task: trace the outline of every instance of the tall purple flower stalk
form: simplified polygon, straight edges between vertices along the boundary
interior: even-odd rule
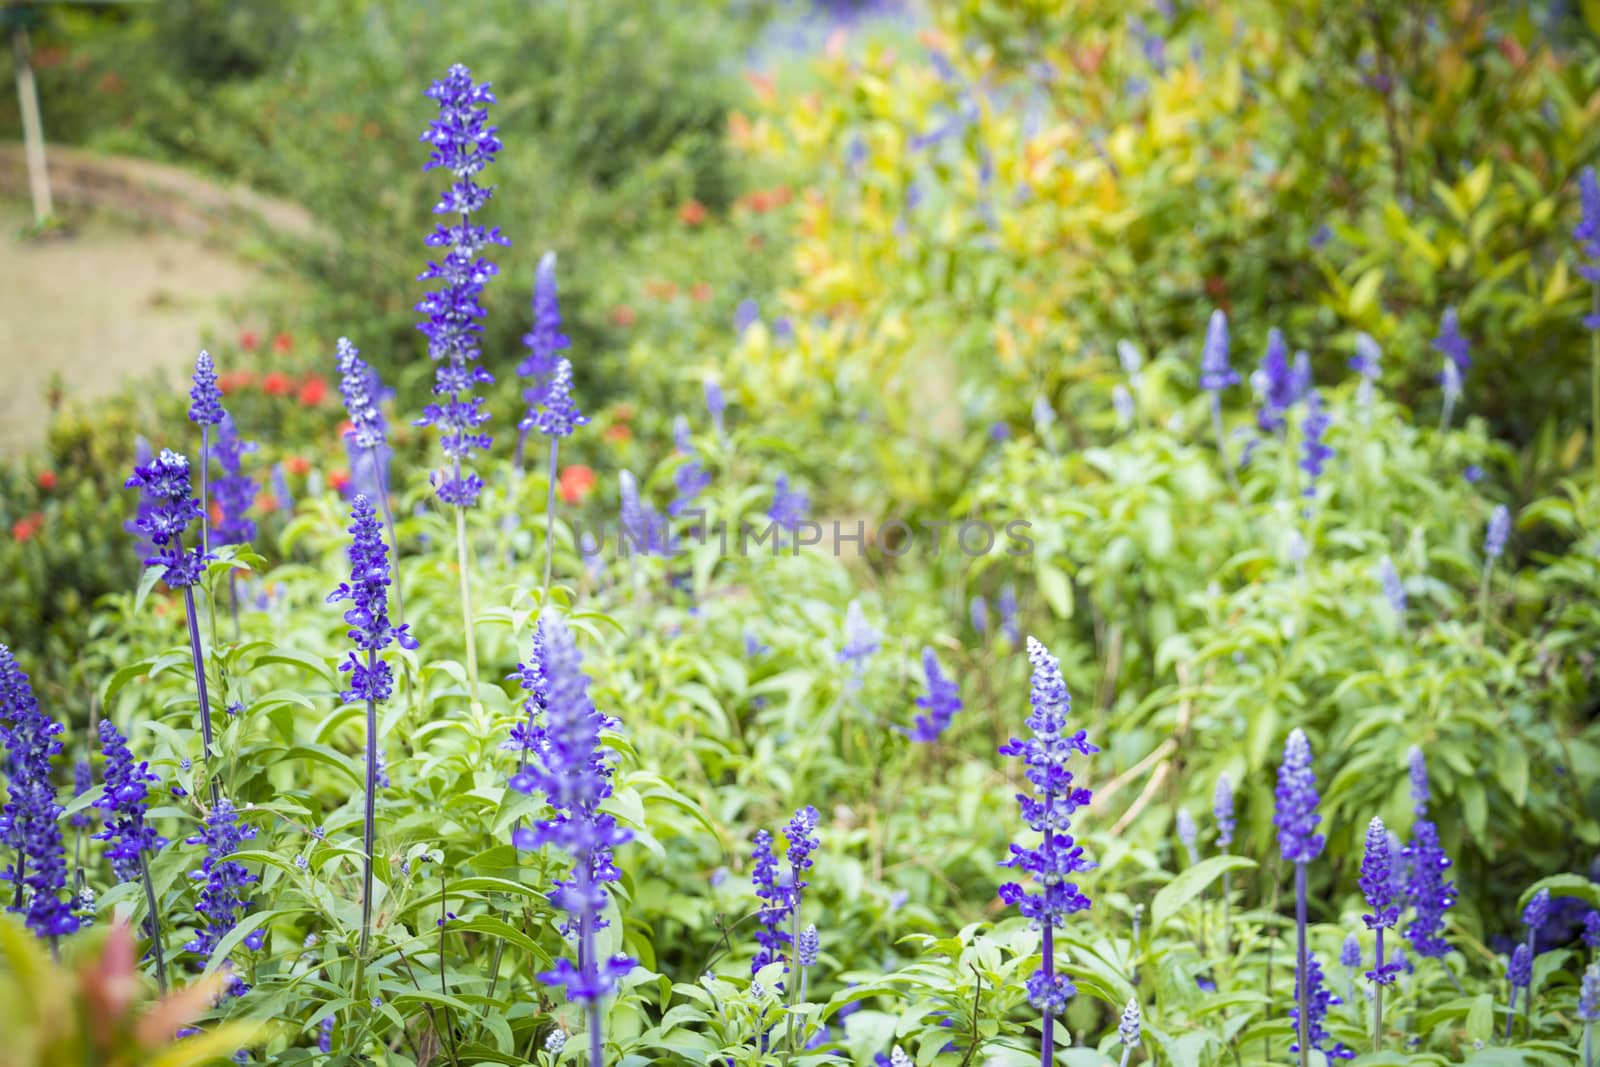
[[[475,179],[493,161],[501,147],[496,128],[487,124],[487,106],[497,101],[488,84],[475,84],[467,67],[456,64],[424,94],[438,103],[439,114],[420,139],[433,148],[424,170],[442,167],[456,179],[433,208],[436,215],[457,216],[454,224],[439,223],[426,242],[430,248],[447,250],[440,262],[430,261],[418,280],[439,283],[415,308],[426,317],[418,326],[428,339],[430,356],[439,363],[433,393],[438,400],[426,407],[418,425],[437,425],[450,469],[437,476],[434,486],[441,501],[462,508],[474,506],[483,486],[479,476],[462,470],[474,451],[487,450],[492,439],[478,430],[490,417],[473,391],[476,386],[493,384],[494,379],[479,363],[482,308],[479,296],[498,267],[479,254],[492,245],[510,245],[497,227],[488,228],[471,221],[473,214],[485,207],[493,194],[493,186],[480,186]]]
[[[378,402],[383,387],[376,370],[360,358],[360,352],[348,338],[340,337],[336,347],[336,368],[340,378],[340,389],[351,425],[346,434],[348,444],[365,455],[372,472],[371,490],[381,503],[389,539],[391,558],[397,569],[399,557],[397,535],[389,493],[389,467],[392,451],[387,441],[387,427]],[[391,575],[396,623],[404,624],[403,598],[398,572]]]
[[[207,481],[206,458],[210,453],[210,428],[222,422],[224,416],[214,363],[208,352],[203,350],[197,356],[190,395],[191,403],[188,418],[201,427],[202,441],[200,454],[202,458],[200,503],[202,516],[209,513],[209,499]],[[201,551],[210,551],[204,522],[201,529]]]
[[[36,937],[54,939],[76,932],[81,922],[73,913],[72,896],[63,897],[67,879],[65,843],[57,820],[62,812],[51,777],[51,764],[63,747],[58,738],[63,728],[40,708],[27,677],[8,647],[0,643],[0,737],[7,749],[7,801],[0,813],[0,840],[13,850],[13,861],[0,876],[16,886],[9,911],[21,914]]]
[[[153,545],[154,554],[145,560],[147,566],[162,566],[164,580],[171,589],[183,589],[204,751],[213,807],[222,797],[216,776],[209,772],[214,739],[193,585],[201,579],[210,556],[200,544],[186,550],[182,544],[185,531],[194,519],[205,521],[200,503],[191,496],[189,464],[183,455],[164,449],[151,463],[136,465],[125,486],[141,491],[141,510],[135,524],[139,533]]]
[[[236,545],[249,543],[257,535],[257,524],[248,514],[255,501],[257,486],[253,479],[242,473],[242,457],[257,450],[257,443],[244,441],[238,434],[231,415],[225,414],[218,428],[218,437],[207,459],[215,459],[222,472],[214,487],[215,513],[208,516],[219,545]],[[228,576],[232,617],[235,642],[239,639],[237,572],[230,569]]]
[[[1297,991],[1297,1007],[1291,1009],[1291,1016],[1295,1023],[1299,1034],[1297,1041],[1290,1046],[1290,1053],[1299,1053],[1302,1063],[1309,1062],[1309,1048],[1321,1051],[1329,1061],[1354,1058],[1355,1052],[1332,1038],[1325,1028],[1325,1022],[1329,1009],[1342,1003],[1342,999],[1333,994],[1326,984],[1320,962],[1312,955],[1306,963],[1304,982]]]
[[[553,251],[546,251],[538,264],[532,298],[532,328],[522,339],[530,353],[516,366],[517,374],[530,380],[522,394],[529,413],[519,424],[519,439],[515,462],[517,469],[521,469],[527,435],[533,428],[534,412],[544,402],[545,392],[556,369],[560,353],[570,346],[570,338],[563,333],[555,271],[557,258]]]
[[[1412,841],[1401,851],[1406,871],[1405,901],[1413,910],[1413,921],[1405,928],[1405,935],[1413,950],[1419,957],[1440,959],[1442,966],[1451,946],[1443,939],[1444,914],[1454,903],[1454,885],[1444,877],[1451,865],[1440,841],[1437,826],[1426,816],[1431,792],[1424,758],[1419,749],[1413,748],[1408,756],[1410,784],[1416,818],[1413,825]],[[1454,983],[1455,977],[1446,964],[1444,968]]]
[[[1322,400],[1320,392],[1314,389],[1308,393],[1306,412],[1302,426],[1303,441],[1300,467],[1306,476],[1306,483],[1302,491],[1303,497],[1315,497],[1317,484],[1327,462],[1334,454],[1333,449],[1326,444],[1325,438],[1332,421]]]
[[[1593,167],[1586,167],[1579,176],[1580,220],[1572,232],[1582,257],[1577,273],[1591,283],[1591,304],[1589,313],[1583,320],[1583,324],[1590,332],[1591,376],[1591,437],[1595,439],[1593,445],[1593,463],[1596,476],[1600,479],[1600,182]]]
[[[550,613],[543,617],[542,661],[539,666],[545,685],[545,720],[540,744],[531,749],[532,761],[509,784],[520,793],[543,793],[554,810],[550,816],[512,834],[516,848],[531,849],[554,843],[573,859],[573,875],[552,885],[551,900],[573,917],[567,928],[578,936],[578,963],[560,958],[554,969],[536,976],[544,984],[565,986],[569,1001],[588,1007],[591,1064],[600,1065],[602,1053],[599,1001],[615,989],[618,980],[636,965],[625,955],[599,961],[594,937],[608,896],[605,886],[620,877],[612,861],[612,851],[633,836],[599,807],[611,795],[613,767],[600,737],[607,720],[596,710],[588,693],[589,679],[582,669],[582,659],[570,630],[560,616]]]
[[[850,664],[851,675],[847,685],[852,692],[859,690],[864,682],[866,664],[881,647],[882,636],[867,621],[859,600],[851,600],[847,607],[844,629],[844,643],[837,655],[838,662]]]
[[[557,359],[553,373],[542,394],[542,410],[530,414],[523,422],[524,428],[531,426],[549,439],[549,457],[547,479],[546,545],[544,579],[544,595],[547,600],[551,581],[554,542],[553,535],[558,464],[558,449],[560,440],[571,435],[576,428],[587,424],[590,420],[579,409],[572,397],[572,370],[570,362],[564,357]]]
[[[135,762],[125,739],[110,720],[102,719],[99,724],[99,738],[105,759],[104,788],[95,805],[106,813],[105,828],[93,837],[109,843],[105,852],[120,882],[140,881],[144,888],[147,906],[147,925],[150,933],[159,986],[165,993],[166,979],[160,920],[148,858],[169,843],[145,821],[148,808],[148,785],[160,779],[149,770],[147,761]]]
[[[1217,829],[1216,844],[1220,854],[1227,855],[1230,851],[1236,829],[1235,802],[1231,780],[1227,773],[1219,774],[1214,792],[1213,813]],[[1231,889],[1229,871],[1225,869],[1222,873],[1224,952],[1228,951],[1231,944]]]
[[[1365,975],[1374,985],[1374,1049],[1382,1049],[1383,989],[1397,978],[1400,968],[1398,964],[1385,962],[1384,939],[1386,931],[1398,924],[1401,908],[1396,896],[1388,831],[1380,818],[1374,816],[1368,827],[1359,883],[1369,911],[1363,918],[1367,928],[1376,931],[1375,967]]]
[[[1524,995],[1524,1014],[1531,1016],[1531,991],[1533,954],[1527,943],[1523,942],[1518,944],[1511,956],[1507,970],[1508,983],[1510,988],[1505,1033],[1505,1040],[1509,1042],[1512,1037],[1516,1007],[1519,989]]]
[[[358,494],[353,503],[350,547],[347,552],[351,566],[351,581],[341,584],[326,598],[329,604],[347,600],[352,604],[343,617],[350,626],[348,635],[356,647],[340,670],[351,674],[350,687],[340,694],[346,702],[366,702],[366,778],[365,789],[362,924],[359,952],[365,958],[370,938],[378,753],[377,705],[390,697],[393,671],[379,654],[393,642],[408,650],[418,647],[407,626],[391,627],[387,613],[387,589],[390,583],[390,567],[383,535],[372,506],[364,495]]]
[[[925,648],[921,656],[926,679],[927,693],[914,702],[924,712],[916,715],[909,736],[913,741],[928,743],[935,741],[949,726],[955,714],[963,707],[958,684],[944,675],[937,657],[931,648]]]
[[[999,895],[1006,904],[1019,907],[1022,915],[1043,934],[1041,968],[1027,980],[1028,1001],[1042,1014],[1041,1066],[1054,1064],[1054,1022],[1077,989],[1069,977],[1056,971],[1054,934],[1070,915],[1092,906],[1072,877],[1094,868],[1070,833],[1071,817],[1091,800],[1090,790],[1076,785],[1066,763],[1073,753],[1089,756],[1098,751],[1082,730],[1068,734],[1070,699],[1057,658],[1032,636],[1027,639],[1027,654],[1032,667],[1031,692],[1032,711],[1026,722],[1034,736],[1026,740],[1014,738],[999,749],[1001,755],[1023,757],[1033,792],[1017,794],[1023,821],[1042,838],[1038,846],[1029,848],[1012,843],[1009,858],[1000,863],[1034,879],[1036,889],[1030,892],[1014,881],[1000,886]]]
[[[1259,369],[1253,377],[1261,398],[1261,406],[1257,414],[1257,426],[1262,434],[1274,434],[1283,431],[1287,425],[1286,415],[1299,398],[1296,380],[1289,363],[1287,348],[1281,331],[1275,327],[1269,330],[1267,347]]]
[[[1241,378],[1229,363],[1229,334],[1227,318],[1222,309],[1216,309],[1211,314],[1203,347],[1200,380],[1201,388],[1210,394],[1210,409],[1220,460],[1236,492],[1238,488],[1232,465],[1227,461],[1225,434],[1223,424],[1220,395],[1222,390],[1239,383]]]
[[[201,830],[187,838],[185,844],[204,846],[207,852],[200,868],[189,873],[191,879],[202,883],[196,910],[203,921],[198,926],[193,937],[185,946],[185,951],[208,956],[237,923],[251,903],[240,895],[257,880],[242,863],[230,857],[246,842],[255,838],[255,828],[240,823],[239,814],[230,801],[222,799],[210,811]],[[235,981],[231,991],[236,994],[243,992],[242,983]]]
[[[1303,732],[1297,728],[1288,737],[1278,775],[1274,821],[1282,858],[1294,866],[1295,876],[1297,941],[1296,982],[1298,1039],[1294,1050],[1299,1052],[1302,1067],[1308,1067],[1312,1042],[1312,1022],[1317,1008],[1311,1001],[1313,975],[1307,935],[1307,866],[1322,853],[1326,838],[1315,831],[1321,817],[1316,811],[1319,801],[1310,746]]]
[[[674,447],[684,460],[674,474],[675,499],[668,506],[668,514],[675,517],[682,515],[695,501],[701,492],[710,484],[711,478],[700,462],[693,446],[688,420],[681,414],[674,419]]]

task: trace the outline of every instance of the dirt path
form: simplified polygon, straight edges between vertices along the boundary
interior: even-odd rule
[[[20,236],[29,216],[23,201],[0,200],[0,376],[0,454],[14,453],[39,441],[48,416],[43,398],[53,376],[59,376],[69,396],[91,396],[114,391],[123,379],[142,376],[155,368],[170,368],[176,379],[190,368],[208,327],[220,327],[231,321],[224,304],[241,300],[260,278],[251,268],[191,238],[137,227],[106,215],[89,215],[75,221],[72,237],[40,241]]]

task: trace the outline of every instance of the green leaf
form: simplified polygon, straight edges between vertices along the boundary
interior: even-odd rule
[[[1224,855],[1209,858],[1181,873],[1156,894],[1151,906],[1152,932],[1158,931],[1192,899],[1201,893],[1226,871],[1256,868],[1256,862],[1242,856]]]

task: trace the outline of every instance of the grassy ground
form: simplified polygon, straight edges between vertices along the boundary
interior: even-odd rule
[[[122,380],[165,368],[177,371],[190,366],[207,328],[223,323],[228,307],[242,301],[256,279],[256,272],[217,250],[185,237],[138,228],[107,216],[93,215],[74,220],[67,236],[38,241],[22,236],[28,217],[25,204],[0,199],[0,371],[8,385],[0,396],[0,454],[17,452],[40,440],[50,412],[45,398],[56,375],[72,397],[111,393]]]

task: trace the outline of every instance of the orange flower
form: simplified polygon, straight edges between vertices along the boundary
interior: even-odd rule
[[[12,524],[12,537],[19,543],[25,543],[38,534],[45,524],[44,512],[36,511]]]
[[[310,462],[306,457],[298,455],[291,455],[283,461],[285,469],[288,473],[298,476],[304,476],[310,469]]]
[[[249,370],[237,370],[220,375],[218,379],[218,388],[225,395],[250,386],[254,384],[254,376]]]
[[[259,337],[254,331],[246,330],[241,332],[239,339],[240,346],[246,351],[253,351],[259,346]]]
[[[291,382],[287,375],[280,372],[273,372],[266,375],[262,380],[262,388],[269,396],[284,396],[289,394],[293,387]]]
[[[632,404],[625,402],[620,402],[613,406],[612,411],[612,415],[616,420],[625,422],[631,420],[635,413]]]
[[[273,337],[273,346],[274,350],[280,353],[287,353],[291,351],[294,344],[292,335],[286,332],[281,332]]]
[[[564,503],[571,505],[580,503],[592,490],[597,480],[595,472],[587,465],[577,464],[566,467],[561,471],[558,482],[558,491]]]
[[[254,502],[254,506],[259,514],[269,514],[276,511],[279,506],[278,498],[270,492],[260,492]]]
[[[315,407],[320,405],[326,397],[328,392],[328,384],[326,380],[316,375],[309,375],[301,382],[296,400],[304,407]]]
[[[697,226],[706,220],[707,212],[705,207],[696,200],[692,199],[682,205],[679,210],[679,218],[687,226]]]
[[[214,527],[219,526],[223,522],[224,516],[220,502],[214,499],[210,502],[209,513],[210,524]]]
[[[57,487],[58,481],[56,473],[50,470],[44,470],[39,473],[37,477],[37,484],[39,489],[47,492],[52,491]]]
[[[335,490],[342,492],[351,482],[351,475],[349,471],[341,468],[331,471],[328,476],[328,480]]]
[[[623,328],[632,327],[636,321],[636,314],[627,304],[618,305],[612,310],[611,317],[614,324]]]
[[[668,300],[675,298],[678,292],[678,286],[671,281],[650,279],[646,281],[645,286],[646,294],[654,298]]]
[[[632,430],[625,424],[618,423],[607,428],[603,433],[603,437],[608,441],[620,444],[630,441],[633,435]]]
[[[763,101],[769,101],[775,96],[775,83],[772,78],[756,71],[746,71],[743,76],[755,91],[759,99]]]
[[[703,282],[698,282],[693,287],[691,291],[692,298],[697,302],[704,302],[710,299],[712,295],[712,288],[709,283]]]

